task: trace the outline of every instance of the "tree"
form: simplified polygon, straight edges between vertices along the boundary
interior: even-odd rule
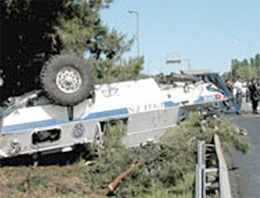
[[[48,59],[50,55],[59,53],[61,49],[61,45],[57,37],[53,37],[55,31],[52,26],[57,22],[58,12],[62,7],[62,1],[48,1],[44,2],[28,1],[24,0],[18,1],[5,0],[1,2],[1,53],[0,69],[6,85],[2,88],[1,95],[2,99],[8,96],[18,94],[31,89],[37,85],[35,77],[39,72],[43,63]]]
[[[234,80],[239,76],[249,79],[252,78],[260,78],[260,54],[256,54],[255,57],[252,57],[248,59],[244,59],[241,61],[240,61],[237,59],[233,59],[231,62],[231,70],[230,72],[225,74],[225,77],[230,76]]]
[[[114,29],[110,30],[107,26],[103,25],[100,16],[101,9],[107,9],[113,0],[47,0],[43,1],[33,0],[21,0],[17,1],[9,0],[1,0],[1,50],[0,75],[5,79],[5,85],[1,91],[1,98],[3,99],[13,95],[19,95],[32,89],[39,88],[38,76],[43,65],[51,56],[62,53],[68,53],[83,57],[87,57],[96,79],[101,79],[107,76],[113,70],[120,70],[115,67],[121,67],[123,61],[122,56],[131,46],[132,40],[126,41],[126,37]],[[141,71],[142,59],[134,60],[140,64],[138,74]]]

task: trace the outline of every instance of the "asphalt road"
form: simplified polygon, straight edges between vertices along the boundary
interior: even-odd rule
[[[230,118],[233,123],[240,127],[247,129],[248,133],[248,139],[251,145],[251,148],[248,154],[243,154],[235,152],[232,154],[232,158],[228,160],[230,170],[229,172],[233,198],[260,198],[260,115],[251,115],[248,111],[240,116],[231,116]]]

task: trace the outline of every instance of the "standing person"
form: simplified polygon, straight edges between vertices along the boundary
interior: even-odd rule
[[[233,88],[233,94],[235,98],[237,101],[239,107],[241,110],[242,104],[242,99],[243,91],[242,93],[243,87],[242,79],[239,75],[238,78],[236,82],[234,83]]]
[[[259,87],[258,87],[256,82],[253,78],[251,81],[251,83],[248,88],[249,89],[250,97],[252,105],[252,113],[254,114],[258,114],[257,110],[258,104],[258,91]]]
[[[229,90],[229,91],[233,93],[233,83],[229,80],[227,80],[229,79],[225,80],[225,82]]]
[[[248,88],[250,84],[250,81],[247,79],[245,83],[246,91],[246,103],[249,103],[250,101],[250,94]]]

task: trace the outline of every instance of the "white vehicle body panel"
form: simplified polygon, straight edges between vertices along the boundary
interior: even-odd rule
[[[61,150],[77,144],[81,144],[90,143],[94,141],[96,135],[99,131],[102,123],[111,119],[123,119],[127,120],[127,132],[121,141],[128,146],[136,146],[151,139],[158,140],[165,130],[178,122],[179,118],[180,109],[193,106],[219,102],[223,99],[219,92],[208,91],[205,87],[209,84],[204,83],[189,85],[188,90],[184,90],[183,86],[175,88],[161,88],[152,78],[135,81],[129,81],[110,84],[98,85],[95,88],[95,102],[85,101],[73,108],[74,120],[68,121],[68,108],[50,104],[49,105],[31,106],[17,109],[3,119],[3,125],[0,137],[0,157],[8,157],[23,154],[29,154],[54,150]],[[35,144],[32,139],[34,134],[40,131],[53,130],[60,130],[60,136],[57,141]]]

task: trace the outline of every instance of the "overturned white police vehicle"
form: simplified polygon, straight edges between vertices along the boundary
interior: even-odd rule
[[[94,85],[92,81],[90,69],[83,60],[69,55],[59,55],[51,59],[43,68],[40,75],[42,86],[42,90],[38,90],[25,94],[22,96],[9,99],[3,109],[2,125],[0,129],[0,158],[6,158],[14,156],[39,153],[44,154],[55,152],[65,152],[73,150],[75,146],[93,143],[98,145],[102,140],[106,123],[112,121],[121,121],[126,125],[127,131],[121,142],[130,147],[136,146],[149,140],[156,141],[170,127],[177,123],[186,115],[185,112],[192,108],[215,104],[225,100],[225,96],[220,92],[215,89],[213,84],[199,81],[187,83],[163,84],[158,83],[152,78],[134,81],[128,81],[109,84]]]

